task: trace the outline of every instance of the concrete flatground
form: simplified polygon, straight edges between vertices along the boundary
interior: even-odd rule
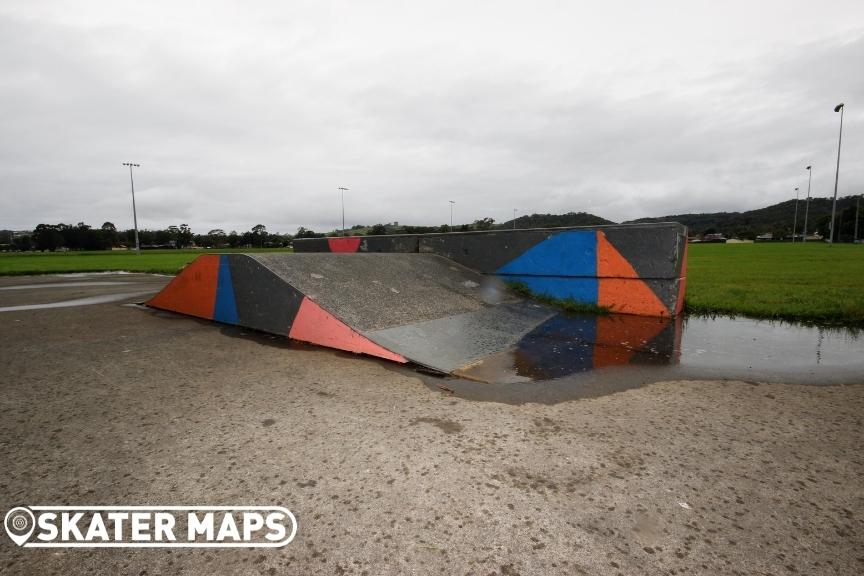
[[[16,505],[60,504],[193,505],[282,505],[294,511],[300,525],[295,541],[282,549],[214,550],[19,549],[0,535],[0,572],[7,574],[503,574],[858,574],[864,572],[864,386],[810,386],[710,381],[663,382],[606,396],[545,405],[478,402],[458,398],[384,362],[292,344],[282,340],[123,304],[142,299],[133,295],[101,304],[0,312],[0,513]],[[0,308],[158,289],[167,279],[137,275],[0,279]],[[73,281],[125,281],[135,285],[1,288]]]

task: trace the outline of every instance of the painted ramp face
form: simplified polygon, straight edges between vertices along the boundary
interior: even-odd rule
[[[240,254],[233,255],[202,255],[190,264],[170,283],[147,304],[153,307],[288,337],[310,343],[352,352],[375,356],[402,363],[408,362],[406,358],[376,344],[324,309],[316,302],[295,288],[252,257]]]
[[[258,254],[202,255],[186,267],[179,275],[147,304],[153,307],[283,336],[305,342],[402,363],[412,362],[434,370],[482,380],[495,358],[519,357],[520,365],[547,366],[527,371],[532,373],[571,371],[572,366],[596,368],[633,361],[634,353],[606,351],[608,343],[620,339],[638,341],[640,346],[649,346],[667,326],[656,321],[646,330],[638,331],[639,338],[621,337],[620,323],[610,323],[608,318],[574,318],[561,316],[554,309],[517,297],[495,278],[480,274],[439,256],[423,254],[359,254],[315,253],[307,254]],[[580,350],[590,348],[590,355],[567,356],[565,368],[548,368],[549,360],[563,358],[542,354],[542,348],[551,342],[555,351],[566,341]]]

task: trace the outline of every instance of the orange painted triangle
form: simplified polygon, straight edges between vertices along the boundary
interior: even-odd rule
[[[597,277],[602,278],[639,278],[638,274],[629,262],[609,241],[602,230],[597,230]]]
[[[310,343],[351,352],[370,355],[401,363],[407,363],[407,359],[371,341],[322,308],[308,297],[304,297],[288,334],[290,338]]]
[[[598,290],[598,305],[609,308],[615,312],[654,316],[671,316],[668,309],[645,282],[641,280],[638,274],[632,266],[607,239],[602,231],[597,231],[597,260]]]
[[[212,320],[215,306],[220,256],[214,254],[200,256],[183,268],[179,274],[164,288],[146,304],[156,308]]]
[[[594,368],[617,365],[627,364],[635,352],[643,349],[669,325],[670,319],[637,318],[633,316],[602,316],[597,318],[596,339],[594,351]]]

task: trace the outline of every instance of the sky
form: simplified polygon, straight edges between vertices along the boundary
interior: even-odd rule
[[[166,2],[2,0],[0,18],[0,229],[31,230],[37,223],[113,223],[124,229],[133,226],[129,174],[122,162],[140,163],[134,174],[139,227],[152,229],[185,223],[201,234],[215,228],[244,231],[259,223],[272,232],[294,233],[299,226],[326,232],[341,226],[340,186],[349,188],[344,197],[346,226],[384,222],[437,226],[450,221],[450,199],[457,224],[488,217],[503,223],[516,214],[590,212],[614,221],[679,213],[750,210],[806,194],[808,163],[813,165],[812,196],[832,196],[840,118],[833,106],[846,102],[838,195],[864,194],[864,3],[859,0],[605,1],[384,1]]]

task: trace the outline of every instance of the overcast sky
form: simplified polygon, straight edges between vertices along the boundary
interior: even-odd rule
[[[327,231],[340,225],[339,186],[345,186],[346,224],[388,222],[435,225],[449,221],[449,200],[454,200],[457,224],[488,216],[503,222],[518,213],[588,211],[615,221],[693,211],[748,210],[794,197],[795,185],[806,193],[806,164],[814,164],[813,196],[832,195],[839,119],[832,107],[846,102],[839,195],[864,193],[864,4],[861,0],[629,1],[390,1],[162,2],[1,0],[0,11],[0,228],[29,229],[41,222],[132,225],[129,176],[121,162],[141,163],[135,174],[139,225],[149,229],[187,222],[197,233],[217,228],[242,231],[262,222],[272,232],[295,232],[299,226]]]

